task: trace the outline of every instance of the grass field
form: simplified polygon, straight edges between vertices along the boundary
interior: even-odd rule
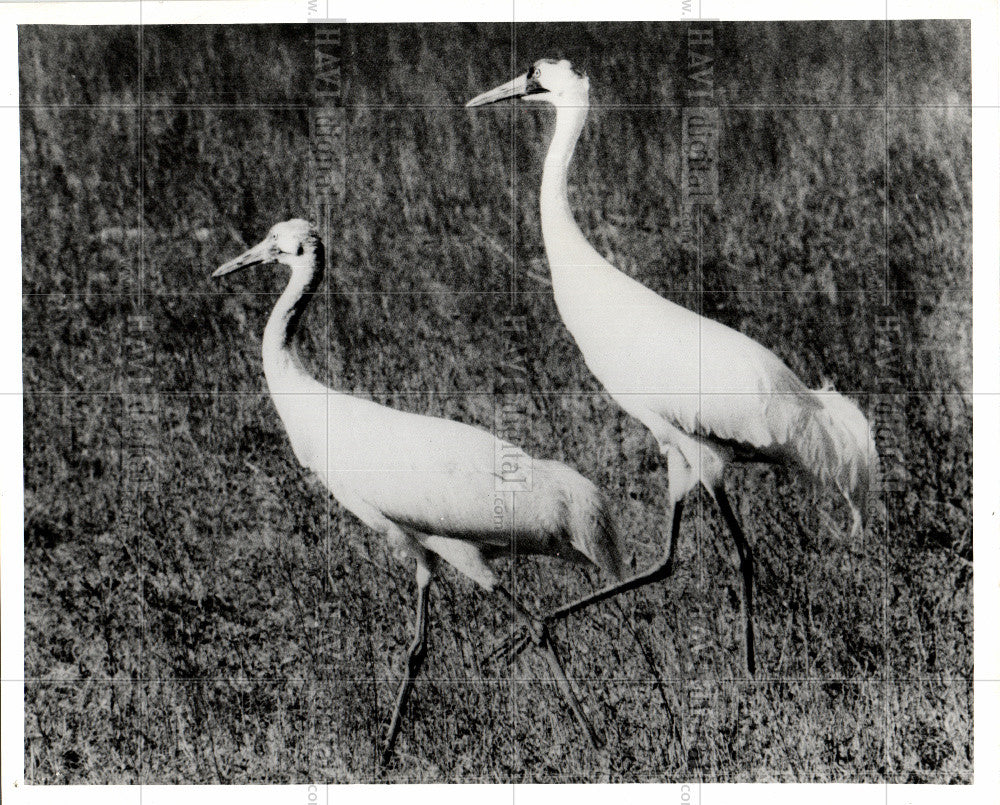
[[[715,507],[692,496],[683,525],[679,566],[671,580],[583,615],[555,632],[608,748],[591,749],[531,651],[511,668],[486,667],[488,649],[511,628],[509,612],[447,569],[433,589],[430,653],[391,767],[377,779],[392,781],[972,781],[971,200],[969,29],[964,22],[717,24],[714,79],[721,120],[718,206],[706,215],[701,254],[680,244],[680,115],[688,45],[683,24],[343,27],[344,197],[334,217],[328,280],[307,319],[300,349],[322,381],[397,407],[492,428],[498,405],[515,405],[527,416],[521,444],[535,456],[565,460],[608,492],[638,568],[660,555],[668,527],[666,471],[651,437],[600,391],[556,314],[538,225],[537,194],[551,112],[503,105],[465,111],[465,101],[537,58],[566,55],[591,76],[593,109],[577,150],[569,190],[578,222],[605,257],[665,296],[736,328],[771,348],[812,387],[829,379],[875,422],[887,477],[886,510],[860,539],[850,540],[840,504],[781,472],[758,467],[734,472],[729,483],[758,559],[758,679],[743,670],[736,558]],[[285,276],[273,269],[213,282],[210,271],[260,238],[274,222],[311,213],[309,108],[314,92],[310,27],[20,29],[24,360],[26,781],[36,783],[365,781],[375,778],[374,751],[387,722],[413,617],[413,573],[298,467],[262,381],[259,335]],[[539,610],[592,588],[597,573],[528,558],[499,566],[527,605]]]

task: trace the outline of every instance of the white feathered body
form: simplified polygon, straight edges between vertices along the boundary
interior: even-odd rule
[[[619,541],[606,499],[591,482],[559,461],[532,460],[514,446],[482,429],[450,420],[405,412],[330,389],[308,375],[287,343],[287,311],[311,279],[298,277],[294,274],[266,329],[263,346],[265,373],[271,394],[298,461],[319,477],[336,499],[369,526],[386,535],[397,554],[424,562],[429,550],[488,589],[497,581],[485,561],[497,555],[540,554],[593,563],[618,579],[622,572]],[[530,487],[511,493],[498,475],[498,455],[531,461]]]
[[[855,531],[861,526],[877,467],[877,456],[870,426],[856,405],[831,389],[810,390],[774,353],[742,334],[659,296],[606,261],[586,240],[572,216],[566,192],[566,176],[572,148],[586,115],[586,103],[558,110],[556,129],[545,165],[541,195],[542,231],[552,275],[554,296],[561,318],[577,343],[590,370],[621,407],[644,423],[664,449],[672,446],[686,459],[688,473],[671,471],[674,500],[700,481],[713,490],[726,463],[735,460],[770,461],[795,465],[819,484],[835,486],[845,497],[853,512]]]
[[[610,266],[574,266],[574,276],[554,280],[555,298],[561,315],[583,354],[588,367],[621,407],[644,423],[662,444],[675,444],[694,467],[700,463],[704,472],[691,478],[710,487],[717,478],[705,476],[730,461],[768,461],[795,465],[822,485],[831,484],[840,490],[858,516],[863,516],[876,457],[874,441],[867,421],[855,404],[830,389],[810,390],[777,356],[747,336],[663,298]],[[684,437],[720,453],[720,461],[711,465],[685,448]]]

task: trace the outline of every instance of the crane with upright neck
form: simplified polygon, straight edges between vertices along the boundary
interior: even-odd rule
[[[573,216],[567,186],[570,161],[589,112],[590,81],[566,60],[541,59],[521,75],[470,100],[465,106],[477,107],[513,97],[555,107],[555,126],[544,162],[540,196],[541,228],[557,309],[593,374],[621,407],[645,425],[666,457],[672,518],[669,542],[662,559],[646,572],[547,614],[550,623],[613,596],[669,577],[681,523],[683,498],[700,483],[717,503],[736,544],[742,581],[747,671],[755,672],[753,613],[754,562],[751,548],[725,492],[724,469],[733,462],[759,462],[786,465],[820,486],[837,489],[846,501],[852,514],[852,535],[862,530],[869,495],[879,468],[871,427],[858,406],[829,387],[811,391],[774,353],[741,333],[665,299],[614,267],[590,245]]]
[[[487,562],[497,557],[530,554],[555,556],[573,562],[594,564],[615,579],[623,577],[619,540],[608,502],[591,482],[561,462],[534,459],[485,430],[452,420],[404,412],[329,388],[310,375],[296,351],[295,337],[304,313],[324,276],[324,247],[314,228],[305,220],[295,219],[274,225],[263,241],[214,271],[216,277],[257,265],[279,262],[290,269],[290,277],[267,322],[262,341],[263,365],[268,388],[297,460],[320,478],[338,502],[386,539],[398,559],[415,561],[418,596],[414,632],[380,761],[384,765],[390,759],[414,682],[426,655],[430,583],[440,558],[488,591],[496,591],[518,616],[534,624],[533,640],[542,651],[574,715],[595,744],[600,742],[566,677],[550,636],[501,584]],[[519,455],[532,466],[529,490],[504,491],[496,456]]]

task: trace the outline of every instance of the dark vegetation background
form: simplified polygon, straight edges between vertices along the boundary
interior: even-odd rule
[[[447,570],[433,591],[431,648],[388,781],[802,780],[970,782],[972,770],[971,316],[971,198],[969,27],[964,22],[717,24],[714,75],[721,116],[719,206],[706,217],[701,260],[679,243],[680,114],[687,48],[685,24],[345,26],[343,49],[346,193],[333,219],[329,281],[306,322],[302,351],[322,380],[395,406],[492,427],[498,388],[519,390],[529,423],[520,441],[533,455],[563,459],[607,490],[639,567],[657,557],[666,535],[666,473],[650,437],[601,394],[556,315],[538,226],[537,189],[552,113],[534,107],[463,110],[468,98],[505,80],[540,56],[568,56],[592,77],[594,108],[577,150],[570,190],[575,214],[593,243],[624,272],[770,346],[812,386],[830,379],[874,419],[894,490],[864,538],[849,540],[840,504],[769,468],[734,471],[731,483],[758,558],[758,680],[749,682],[742,667],[736,562],[716,511],[703,500],[687,507],[679,567],[671,581],[585,615],[555,633],[609,747],[596,752],[582,738],[537,656],[493,670],[483,660],[511,623],[491,598]],[[208,273],[285,218],[311,214],[308,108],[313,96],[311,28],[310,27],[21,28],[26,619],[26,778],[30,783],[368,781],[412,624],[413,575],[297,466],[263,384],[259,336],[284,276],[273,269],[212,282]],[[504,565],[527,605],[540,609],[585,591],[598,578],[549,560]],[[127,456],[139,438],[154,491],[139,495]]]

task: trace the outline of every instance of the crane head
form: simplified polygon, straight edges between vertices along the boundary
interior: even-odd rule
[[[315,246],[318,236],[312,224],[302,219],[292,219],[273,226],[263,240],[239,256],[221,266],[213,272],[212,277],[218,277],[251,266],[277,262],[292,266],[306,253],[308,247]]]
[[[574,68],[568,60],[541,59],[535,62],[526,73],[506,83],[475,97],[467,103],[465,107],[473,107],[485,105],[509,98],[521,98],[531,101],[545,101],[557,106],[587,105],[589,90],[589,79]]]

